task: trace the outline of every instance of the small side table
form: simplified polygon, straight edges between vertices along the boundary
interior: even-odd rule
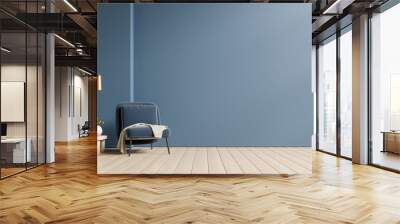
[[[97,137],[97,153],[100,154],[98,153],[103,153],[105,148],[105,141],[107,140],[107,136],[105,135],[100,135],[98,136]]]

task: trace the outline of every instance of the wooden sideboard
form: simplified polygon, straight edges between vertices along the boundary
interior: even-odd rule
[[[390,152],[398,154],[400,154],[400,132],[396,131],[397,132],[392,131],[388,131],[386,132],[382,132],[383,134],[383,152]]]

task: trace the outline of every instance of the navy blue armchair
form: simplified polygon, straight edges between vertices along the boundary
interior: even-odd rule
[[[153,103],[149,103],[132,102],[128,103],[122,103],[117,105],[116,111],[117,137],[123,129],[131,125],[138,123],[144,123],[149,124],[160,125],[160,115],[158,106]],[[150,144],[152,150],[152,144],[160,140],[154,137],[152,129],[148,126],[140,126],[136,127],[133,127],[126,130],[125,144],[129,146],[128,154],[130,155],[134,145]],[[163,130],[162,137],[165,139],[169,155],[170,151],[168,140],[170,133],[170,129]]]

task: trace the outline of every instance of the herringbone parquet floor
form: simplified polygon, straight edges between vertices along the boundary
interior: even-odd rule
[[[0,181],[0,223],[158,223],[328,223],[400,223],[400,175],[366,166],[353,165],[348,161],[315,152],[313,156],[313,175],[277,176],[261,176],[213,177],[195,176],[179,177],[151,176],[96,176],[96,144],[95,140],[88,140],[57,146],[57,163],[41,167],[13,177]]]

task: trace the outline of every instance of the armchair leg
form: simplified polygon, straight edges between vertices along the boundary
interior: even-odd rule
[[[168,137],[165,138],[168,151],[168,154],[170,154],[170,150],[168,141]]]
[[[151,143],[151,151],[153,149],[153,145]]]
[[[131,151],[132,153],[133,149],[132,141],[128,142],[131,143],[129,145],[128,156],[131,156]]]

